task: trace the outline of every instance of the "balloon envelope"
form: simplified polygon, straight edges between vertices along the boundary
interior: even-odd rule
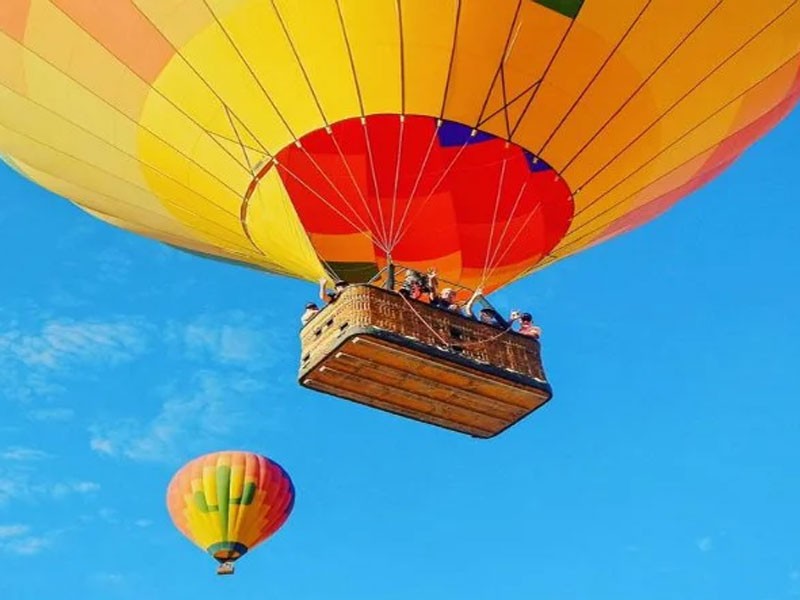
[[[443,279],[491,291],[548,264],[645,223],[718,174],[792,109],[800,93],[800,3],[784,0],[694,0],[690,2],[631,0],[116,0],[102,6],[82,0],[3,0],[0,16],[0,154],[20,172],[107,222],[194,252],[312,281],[327,272],[356,282],[368,279],[392,257],[396,263],[422,268],[435,265]]]
[[[294,488],[288,474],[277,464],[265,457],[246,452],[227,451],[209,454],[192,460],[178,471],[170,482],[167,495],[167,507],[175,526],[188,538],[220,562],[234,561],[268,538],[283,525],[292,510],[294,501]]]

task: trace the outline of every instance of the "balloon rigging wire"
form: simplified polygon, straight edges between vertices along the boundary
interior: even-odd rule
[[[629,96],[602,125],[564,165],[560,169],[562,173],[568,170],[570,166],[615,119],[624,109],[645,87],[649,83],[692,36],[708,21],[711,16],[722,4],[723,0],[719,0],[683,37],[649,74]]]
[[[679,136],[645,162],[589,202],[574,213],[573,219],[587,210],[660,157],[691,134],[706,124],[795,60],[800,56],[799,51],[781,63],[763,78],[755,82],[742,92],[721,106],[711,114]],[[570,251],[562,253],[564,249],[575,245],[605,228],[608,224],[601,225],[571,241],[566,241],[598,218],[614,209],[658,181],[682,168],[682,167],[718,146],[723,140],[719,140],[667,172],[650,181],[631,194],[612,204],[568,233],[559,246],[549,253],[535,268],[541,268],[568,255]],[[798,2],[794,0],[790,4],[763,26],[684,94],[643,131],[576,189],[582,189],[615,161],[657,123],[665,117],[690,95],[694,92],[712,75],[751,43],[768,28],[785,15],[788,10]],[[775,109],[777,105],[764,109],[763,113],[748,123],[742,125],[738,131],[742,131],[754,121]],[[726,161],[718,161],[712,168],[720,167]],[[529,273],[535,269],[528,269],[523,275]]]
[[[397,154],[392,201],[391,217],[389,230],[390,234],[390,239],[393,239],[395,231],[395,219],[397,200],[398,189],[400,177],[400,169],[402,158],[402,154],[405,126],[405,117],[401,115],[400,118],[400,130],[398,138]]]
[[[169,45],[175,53],[205,86],[212,95],[219,101],[222,106],[228,106],[225,101],[211,84],[159,28],[156,24],[137,4],[133,3],[134,7],[139,13]],[[146,80],[134,72],[134,74],[154,92],[193,122],[227,153],[233,157],[232,153],[223,145],[198,121],[181,108],[177,104]],[[243,119],[235,113],[232,108],[228,107],[236,117],[250,137],[259,145],[264,153],[268,152],[267,148],[247,125]],[[206,5],[212,16],[217,22],[228,39],[232,43],[228,34],[208,5]],[[111,53],[96,37],[92,36],[99,45]],[[71,16],[61,9],[63,13],[80,27]],[[291,136],[295,137],[288,125],[284,123]],[[275,108],[278,117],[283,121],[281,113]],[[238,52],[238,48],[234,46],[234,50]],[[238,163],[245,169],[245,165]],[[246,62],[244,66],[249,67]]]
[[[539,80],[535,85],[535,89],[526,103],[518,118],[516,123],[512,129],[509,139],[513,138],[517,130],[524,119],[542,87],[543,83],[560,53],[577,19],[571,19],[555,50],[551,56]]]
[[[375,231],[378,231],[378,225],[374,215],[370,209],[366,199],[362,190],[356,179],[351,167],[345,156],[337,139],[336,138],[334,128],[329,129],[332,141],[354,187],[357,192],[366,213],[370,220]]]
[[[65,150],[34,138],[23,132],[4,125],[7,130],[32,142],[67,157],[92,169],[122,182],[147,194],[152,194],[152,191],[115,173],[102,168]],[[203,195],[187,187],[179,181],[120,149],[103,138],[61,116],[34,100],[25,98],[29,102],[49,112],[88,134],[149,169],[170,180],[201,198],[206,199]],[[133,203],[121,198],[113,198],[101,192],[86,190],[99,197],[104,197],[113,204],[121,204],[131,207],[134,212],[139,212],[153,215],[159,219],[164,219],[165,215],[143,205]],[[211,220],[165,198],[163,200],[176,210],[185,213],[234,235],[238,235],[238,231],[227,227],[218,221]],[[192,245],[190,241],[178,235],[151,225],[145,225],[146,229],[162,234],[166,238],[170,237],[184,241],[188,247]],[[210,246],[214,247],[224,253],[235,254],[244,257],[252,258],[245,247],[240,247],[241,255],[231,250],[226,250],[206,242]],[[103,214],[115,219],[119,219],[119,215],[112,215],[101,209],[86,205],[89,209]],[[209,231],[198,226],[198,231],[209,237],[218,237]],[[79,182],[64,180],[79,188],[86,189]],[[1,87],[13,93],[17,92],[0,83]],[[235,242],[225,241],[235,247],[239,247]],[[236,214],[227,212],[230,216],[235,218]],[[48,172],[44,168],[36,167],[44,172]],[[47,173],[55,178],[60,178],[51,173]]]
[[[365,112],[363,100],[355,66],[355,62],[345,24],[344,17],[341,7],[340,0],[335,0],[339,22],[347,51],[352,75],[359,105],[360,116],[363,118],[365,116]]]
[[[595,82],[603,72],[605,68],[634,29],[651,4],[653,0],[647,0],[639,12],[630,24],[623,35],[619,39],[611,51],[575,100],[567,111],[563,115],[557,126],[553,129],[540,148],[537,155],[541,156],[551,141]]]
[[[504,219],[505,223],[503,229],[492,254],[491,258],[487,260],[488,273],[487,278],[491,278],[497,267],[493,265],[499,264],[499,260],[496,264],[497,255],[501,247],[515,214],[519,204],[530,181],[530,178],[526,178],[519,191],[516,198],[510,214],[507,219]],[[537,204],[533,212],[537,212],[541,204]],[[522,229],[524,230],[524,227],[517,233],[517,237]]]
[[[738,95],[727,102],[706,118],[686,131],[648,160],[591,201],[575,212],[574,216],[580,215],[632,177],[641,171],[690,135],[720,114],[726,109],[740,101],[745,96],[760,85],[767,79],[796,60],[800,55],[799,51],[777,67],[763,79],[755,83]],[[718,140],[713,143],[670,170],[649,181],[635,191],[616,202],[609,205],[602,211],[568,233],[564,240],[572,236],[598,218],[614,209],[660,180],[678,171],[687,164],[718,147],[723,140]],[[733,135],[745,129],[754,122],[775,109],[776,105],[765,109],[749,123],[743,123]],[[580,240],[574,240],[561,245],[560,248],[574,244]],[[579,238],[584,239],[605,226],[605,225]],[[722,160],[714,164],[712,168],[720,166],[726,161]]]
[[[742,43],[737,49],[718,64],[674,102],[649,125],[643,129],[624,147],[580,185],[577,189],[582,189],[613,163],[653,128],[657,124],[673,111],[677,106],[698,89],[732,59],[742,51],[782,17],[796,4],[797,0],[793,1],[749,38]]]
[[[462,0],[457,0],[452,42],[446,80],[442,100],[441,108],[439,114],[439,121],[443,120],[447,102],[448,95],[452,78],[452,74],[455,61],[455,55],[461,18]]]
[[[405,236],[410,229],[414,221],[419,215],[430,199],[447,176],[455,164],[466,148],[469,143],[469,139],[474,136],[475,130],[472,132],[450,162],[446,169],[444,170],[436,183],[422,202],[416,214],[412,217],[410,217],[404,229],[398,233],[396,245]],[[411,201],[409,200],[406,208],[410,207]]]
[[[513,46],[512,42],[516,37],[519,32],[518,21],[522,5],[522,0],[518,0],[516,9],[507,34],[502,53],[493,77],[487,89],[480,112],[473,128],[476,128],[481,121],[490,100],[498,78],[501,77],[501,86],[503,97],[503,103],[506,107],[506,95],[504,71],[504,66],[507,61],[510,51]]]
[[[367,156],[374,187],[378,212],[378,216],[381,226],[381,248],[387,248],[388,236],[382,207],[381,196],[378,184],[377,175],[375,167],[375,163],[369,136],[367,118],[361,119],[367,151]]]
[[[487,279],[487,269],[493,241],[498,212],[502,196],[502,191],[508,160],[508,153],[506,144],[502,165],[500,172],[495,201],[494,208],[486,250],[486,256],[484,262],[483,272],[479,287],[483,287]]]
[[[390,251],[394,249],[401,239],[400,232],[407,216],[418,188],[419,184],[424,173],[441,125],[441,120],[438,120],[432,132],[431,138],[429,142],[427,150],[422,163],[418,170],[414,185],[412,188],[410,196],[403,211],[403,213],[398,223],[397,232],[393,237],[389,246]]]
[[[297,136],[292,129],[287,120],[280,111],[253,68],[247,60],[241,50],[234,41],[230,33],[206,0],[202,0],[207,9],[234,51],[255,82],[282,123],[292,137],[296,140]],[[259,144],[266,150],[258,139],[253,136]]]

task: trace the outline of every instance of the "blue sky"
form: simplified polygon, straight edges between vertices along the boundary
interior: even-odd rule
[[[797,228],[800,218],[796,158],[800,152],[800,114],[794,114],[726,173],[657,221],[637,231],[560,263],[496,295],[497,306],[531,309],[544,329],[544,359],[556,398],[533,416],[493,441],[478,441],[300,389],[295,383],[301,305],[315,294],[314,286],[198,259],[104,225],[0,166],[0,561],[0,598],[194,598],[241,597],[429,599],[658,600],[729,599],[776,600],[800,596],[800,386],[797,376],[800,353],[800,269]],[[165,487],[179,465],[200,453],[239,447],[267,454],[287,468],[298,490],[294,514],[276,537],[243,560],[234,578],[217,578],[211,560],[172,529],[164,504]]]

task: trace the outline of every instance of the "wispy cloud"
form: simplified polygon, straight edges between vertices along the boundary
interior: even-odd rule
[[[0,540],[8,538],[16,537],[24,535],[28,532],[30,528],[24,525],[0,525]]]
[[[73,378],[82,371],[77,366],[109,367],[127,362],[142,354],[147,348],[146,327],[140,319],[122,318],[107,320],[80,320],[55,318],[40,322],[32,327],[24,326],[15,321],[0,324],[0,382],[5,394],[18,400],[29,401],[35,398],[55,396],[65,391],[60,379]],[[50,409],[31,413],[29,417],[39,420],[64,418],[72,415],[63,409],[57,413]]]
[[[28,536],[7,544],[5,550],[11,553],[26,556],[36,555],[45,549],[50,547],[53,542],[50,537],[42,536]]]
[[[70,420],[74,417],[74,412],[72,409],[64,408],[52,408],[50,409],[40,409],[29,411],[27,414],[28,418],[34,421],[45,422],[62,422]]]
[[[49,321],[43,324],[41,331],[31,334],[15,329],[0,333],[0,351],[16,359],[28,367],[34,368],[59,369],[76,363],[85,361],[106,364],[116,364],[126,361],[139,354],[145,349],[145,338],[136,324],[122,320],[109,322],[95,321],[79,321],[64,319]]]
[[[257,380],[240,375],[224,376],[211,372],[199,372],[191,385],[185,388],[177,385],[164,390],[165,399],[158,414],[148,422],[126,419],[114,423],[95,425],[91,428],[90,447],[101,455],[122,456],[133,460],[151,462],[172,461],[186,451],[230,435],[238,427],[246,423],[246,416],[241,404],[233,400],[264,389],[264,385]]]
[[[702,552],[710,552],[713,548],[713,541],[711,537],[706,536],[701,538],[696,541],[697,548]]]
[[[0,552],[7,554],[14,554],[24,556],[29,556],[34,555],[51,546],[58,532],[42,535],[30,535],[30,527],[25,525],[8,525],[6,526],[0,526]]]
[[[223,315],[203,316],[187,324],[173,323],[168,329],[168,339],[183,353],[190,359],[207,361],[217,366],[233,366],[250,370],[260,370],[275,364],[284,345],[277,328],[270,327],[261,320],[241,312],[234,312]]]
[[[23,447],[11,447],[0,453],[0,460],[25,462],[42,460],[50,457],[50,455],[40,450]]]
[[[147,519],[137,519],[134,523],[137,527],[142,528],[146,528],[150,527],[153,523],[151,520]]]
[[[40,487],[41,490],[55,498],[60,498],[74,494],[83,495],[97,493],[100,489],[100,484],[89,481],[77,481],[79,482],[62,483],[58,483],[48,486]]]
[[[68,496],[82,496],[94,494],[100,490],[100,484],[90,481],[67,481],[51,483],[33,483],[30,475],[25,472],[8,472],[0,474],[0,506],[11,500],[23,500],[33,502],[43,499],[62,499]]]

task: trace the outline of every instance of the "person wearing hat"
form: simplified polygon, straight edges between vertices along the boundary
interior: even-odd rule
[[[320,299],[329,304],[336,301],[344,289],[348,286],[347,282],[341,279],[334,280],[334,290],[331,291],[326,288],[327,278],[322,278],[318,281],[320,282],[319,295]]]
[[[305,310],[301,317],[301,322],[303,326],[307,325],[314,316],[319,313],[319,306],[315,303],[306,303]]]
[[[479,298],[483,298],[483,292],[482,288],[477,288],[465,307],[465,311],[466,315],[475,318],[480,322],[495,326],[504,328],[508,327],[508,323],[499,314],[495,309],[487,307],[482,308],[476,317],[473,308],[475,303]]]
[[[518,331],[520,334],[532,337],[538,340],[541,334],[541,328],[533,324],[531,313],[523,313],[519,316],[520,322],[520,327]]]

